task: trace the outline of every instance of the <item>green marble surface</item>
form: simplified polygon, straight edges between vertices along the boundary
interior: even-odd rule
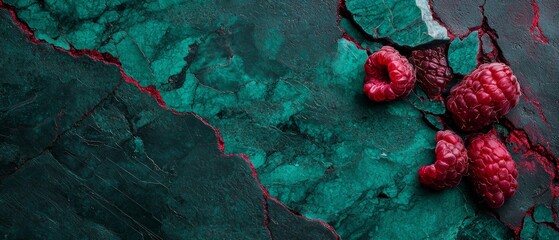
[[[457,38],[451,41],[449,49],[448,60],[450,66],[454,72],[459,74],[466,75],[477,67],[477,62],[476,57],[478,53],[480,44],[477,31],[473,31],[462,40]]]
[[[5,4],[14,7],[17,17],[29,26],[36,38],[63,49],[89,49],[110,54],[118,59],[125,74],[138,81],[141,86],[154,86],[160,93],[167,106],[179,112],[194,112],[218,129],[224,141],[226,153],[245,153],[256,168],[261,182],[271,194],[290,208],[309,218],[327,221],[343,239],[425,239],[481,238],[508,239],[512,233],[478,204],[469,187],[463,186],[442,192],[434,192],[421,187],[417,179],[417,168],[433,161],[436,129],[442,128],[438,118],[446,113],[442,102],[428,100],[418,88],[405,100],[387,103],[372,103],[362,94],[363,66],[368,52],[342,36],[345,31],[365,48],[373,51],[381,47],[381,43],[369,37],[388,38],[398,44],[412,47],[432,41],[414,1],[385,1],[382,5],[369,1],[346,0],[347,10],[352,13],[355,23],[343,18],[338,22],[338,1],[139,1],[112,1],[101,4],[87,1],[20,1],[6,0]],[[455,72],[462,73],[476,66],[477,38],[472,34],[463,41],[455,40],[450,43],[449,61]],[[290,221],[294,216],[284,215],[281,221]],[[140,140],[136,146],[141,152],[142,144]],[[276,228],[285,231],[279,223]]]

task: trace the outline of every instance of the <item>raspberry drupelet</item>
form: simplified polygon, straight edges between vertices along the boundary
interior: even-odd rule
[[[377,102],[390,101],[407,96],[413,89],[416,79],[413,67],[406,58],[399,54],[397,50],[389,46],[384,46],[378,51],[369,56],[364,66],[366,75],[364,81],[363,91],[370,99]]]
[[[519,98],[521,94],[519,84],[517,79],[508,66],[502,63],[489,63],[481,65],[469,74],[457,85],[452,89],[450,95],[447,100],[447,108],[451,113],[456,124],[464,131],[474,131],[479,130],[506,114],[519,102]]]
[[[446,57],[445,46],[441,46],[436,48],[421,50],[415,50],[412,52],[411,59],[415,66],[418,85],[424,90],[428,97],[432,99],[440,96],[448,83],[452,80],[453,76],[452,70],[449,66]]]
[[[517,179],[518,173],[516,165],[506,147],[496,135],[493,131],[486,134],[479,134],[470,139],[468,149],[468,156],[470,160],[469,172],[470,178],[478,195],[484,199],[489,207],[498,208],[502,206],[507,198],[513,196],[518,187]]]
[[[467,173],[468,161],[467,152],[463,141],[460,136],[449,130],[437,132],[436,137],[437,143],[435,149],[436,160],[435,163],[430,165],[421,167],[418,172],[420,182],[424,185],[436,190],[441,190],[451,188],[459,184],[463,176]]]

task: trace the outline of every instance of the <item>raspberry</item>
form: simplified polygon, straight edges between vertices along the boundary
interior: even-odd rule
[[[412,51],[411,59],[415,66],[417,79],[419,85],[430,98],[435,98],[441,94],[447,84],[451,81],[453,76],[452,71],[447,62],[445,51],[445,47],[441,46],[433,49],[419,50]]]
[[[481,65],[476,69],[470,73],[456,86],[451,90],[451,94],[447,100],[447,108],[452,114],[454,120],[461,129],[467,131],[471,131],[478,130],[490,124],[495,120],[506,114],[518,103],[520,95],[520,87],[516,77],[513,74],[511,69],[503,63],[489,63]]]
[[[437,132],[436,137],[437,144],[435,150],[436,159],[435,163],[430,165],[421,167],[418,172],[420,181],[422,184],[437,190],[447,189],[458,185],[462,177],[467,173],[468,161],[467,152],[463,141],[460,136],[451,131],[447,130]]]
[[[406,58],[399,54],[397,50],[389,46],[384,46],[378,51],[369,56],[364,66],[366,74],[364,81],[364,85],[363,92],[372,100],[377,102],[388,101],[407,96],[413,88],[416,79],[413,68]]]
[[[469,165],[470,176],[476,191],[487,203],[491,208],[497,208],[503,205],[506,198],[513,196],[518,186],[516,179],[518,175],[516,165],[506,147],[496,136],[493,132],[486,134],[480,134],[473,137],[470,141],[468,148],[468,156],[470,159],[470,167]]]

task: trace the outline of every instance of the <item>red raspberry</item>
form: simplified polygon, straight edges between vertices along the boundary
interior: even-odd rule
[[[411,58],[415,66],[417,79],[419,85],[430,98],[435,98],[441,94],[447,84],[451,81],[453,76],[452,71],[447,62],[445,51],[445,47],[441,46],[433,49],[419,50],[413,51]]]
[[[407,96],[413,88],[416,79],[413,68],[406,58],[399,54],[397,50],[389,46],[384,46],[378,51],[369,56],[364,66],[366,74],[364,81],[364,85],[363,92],[372,100],[377,102],[388,101]]]
[[[437,190],[441,190],[451,188],[459,184],[463,176],[467,173],[468,161],[467,152],[463,141],[460,136],[451,131],[447,130],[437,132],[436,137],[437,144],[435,150],[436,159],[435,163],[430,165],[421,167],[418,172],[420,181],[422,184]]]
[[[516,165],[506,147],[496,136],[493,132],[485,134],[480,134],[473,137],[470,141],[468,149],[468,155],[470,159],[470,177],[474,185],[476,191],[487,203],[491,208],[497,208],[503,205],[506,198],[513,196],[518,186],[516,179],[518,175]]]
[[[462,130],[469,131],[478,130],[490,124],[507,113],[518,103],[520,95],[520,87],[516,77],[513,74],[511,69],[503,63],[488,63],[481,65],[476,69],[470,73],[456,86],[452,90],[447,102],[447,108],[452,114],[454,120]]]

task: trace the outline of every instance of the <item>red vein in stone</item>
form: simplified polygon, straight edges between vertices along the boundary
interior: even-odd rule
[[[102,53],[96,50],[84,49],[77,50],[72,46],[70,46],[70,50],[67,50],[48,43],[46,41],[37,39],[30,27],[18,17],[13,6],[5,4],[0,0],[0,9],[5,9],[9,11],[15,24],[27,35],[32,43],[37,44],[45,44],[52,47],[57,50],[67,53],[72,56],[75,57],[87,56],[97,61],[100,61],[106,64],[111,64],[118,67],[123,78],[126,82],[134,84],[139,90],[148,94],[153,97],[162,108],[172,111],[175,114],[183,114],[167,107],[158,90],[152,85],[145,87],[141,86],[138,81],[127,75],[123,70],[122,65],[118,58],[115,57],[108,53]],[[329,230],[337,239],[341,239],[333,227],[323,221],[314,219],[310,219],[297,213],[289,208],[274,197],[270,195],[266,188],[261,184],[255,167],[246,154],[225,154],[225,148],[224,141],[217,128],[216,128],[204,119],[193,112],[186,113],[191,114],[213,130],[217,139],[217,144],[221,154],[229,157],[234,156],[238,156],[242,157],[251,169],[253,177],[259,186],[263,193],[264,201],[265,225],[271,240],[272,236],[269,226],[269,217],[267,200],[273,200],[298,217],[302,218],[307,221],[315,222],[319,223]]]
[[[486,1],[484,1],[482,5],[479,6],[480,11],[482,16],[482,22],[478,30],[479,47],[477,59],[479,65],[480,64],[490,61],[496,61],[504,63],[507,65],[510,65],[504,56],[497,42],[498,36],[496,30],[495,30],[489,26],[488,20],[485,14],[485,8]],[[483,53],[483,44],[482,37],[485,33],[490,39],[490,43],[492,47],[492,51],[487,54]]]
[[[477,59],[479,64],[492,59],[502,62],[508,65],[510,65],[503,55],[502,51],[498,45],[497,40],[498,36],[495,30],[489,26],[487,17],[485,15],[485,11],[484,7],[487,1],[484,1],[482,5],[478,6],[482,15],[482,24],[477,28],[478,34],[479,45],[478,50],[478,54]],[[521,90],[523,94],[522,94],[525,101],[530,102],[538,112],[543,122],[549,124],[544,114],[543,109],[540,108],[541,104],[535,99],[528,96],[528,94],[533,95],[530,86],[526,85],[523,85]],[[486,55],[483,51],[483,43],[482,38],[484,34],[488,35],[490,39],[490,43],[493,49],[493,50]],[[556,158],[551,154],[551,159]],[[511,125],[508,127],[512,127],[512,123]]]
[[[271,200],[277,203],[288,210],[292,213],[298,217],[302,218],[307,221],[315,222],[319,223],[328,229],[337,239],[341,239],[339,235],[335,231],[335,229],[324,221],[314,219],[310,219],[290,209],[280,201],[276,198],[270,195],[267,189],[262,185],[260,181],[255,167],[246,154],[226,154],[224,141],[218,129],[213,126],[206,120],[200,116],[196,114],[192,113],[193,115],[207,126],[211,128],[215,133],[215,135],[218,140],[218,147],[221,153],[222,154],[229,157],[242,157],[245,161],[250,167],[252,171],[252,176],[256,181],[263,192],[264,200],[265,221],[266,226],[268,229],[269,222],[268,205],[267,200]],[[270,236],[271,238],[271,231]]]
[[[190,113],[194,116],[199,120],[205,125],[209,127],[214,131],[217,142],[217,146],[221,154],[230,157],[242,157],[249,166],[252,172],[252,176],[258,184],[260,188],[263,193],[263,198],[264,214],[265,218],[264,223],[270,238],[270,239],[274,239],[273,238],[271,231],[269,227],[269,219],[268,204],[267,199],[271,198],[268,192],[265,188],[261,183],[259,179],[257,174],[256,169],[253,164],[245,154],[225,154],[225,146],[223,138],[220,134],[219,129],[213,126],[206,120],[200,116],[194,113]]]
[[[120,72],[122,76],[126,82],[134,84],[137,88],[153,97],[158,103],[162,108],[168,109],[158,90],[152,85],[145,87],[142,86],[134,79],[125,74],[121,67]]]
[[[28,36],[31,42],[38,45],[41,44],[45,44],[52,47],[57,50],[64,52],[74,57],[87,56],[94,60],[117,66],[124,80],[135,85],[143,92],[147,93],[151,96],[155,98],[159,105],[166,108],[165,104],[156,88],[151,85],[146,87],[140,86],[138,82],[131,77],[124,73],[122,66],[118,58],[115,57],[108,53],[102,53],[96,50],[84,49],[77,49],[70,45],[70,50],[67,50],[60,47],[55,46],[43,40],[37,39],[30,27],[24,22],[17,17],[14,7],[5,4],[0,0],[0,7],[9,11],[15,24]]]
[[[556,172],[559,167],[558,159],[552,154],[550,150],[539,144],[535,144],[531,142],[527,130],[516,128],[508,119],[501,122],[510,131],[505,141],[513,144],[512,150],[521,154],[524,159],[535,159],[535,162],[526,162],[526,165],[521,165],[528,170],[534,171],[537,167],[533,164],[539,164],[543,170],[552,177],[549,183],[549,190],[551,191],[553,202],[559,195],[559,186],[556,186],[554,180],[559,179],[559,174]],[[478,37],[479,43],[477,60],[479,64],[488,61],[499,61],[509,65],[497,43],[498,36],[495,30],[490,27],[484,9],[486,1],[479,7],[482,17],[482,21],[480,25],[468,29],[470,30],[459,39],[463,39],[474,31],[478,31]],[[532,0],[532,5],[534,9],[534,17],[530,31],[537,40],[547,43],[548,41],[539,28],[539,9],[535,1],[536,0]],[[540,106],[541,105],[537,100],[529,98],[524,92],[531,93],[529,86],[523,86],[523,96],[526,101],[532,103],[545,123],[548,123]],[[483,50],[483,43],[482,38],[486,33],[489,37],[492,51],[486,54]],[[524,226],[524,221],[522,221],[520,226],[515,226],[505,223],[508,227],[514,231],[516,238],[519,238],[521,232]],[[533,217],[534,205],[524,213],[524,217]],[[433,11],[432,1],[430,0],[429,5],[435,20],[440,20]],[[557,213],[553,210],[553,218],[556,223],[557,220]],[[537,30],[537,34],[533,31]],[[533,158],[527,157],[533,156]]]
[[[338,0],[337,18],[337,22],[340,23],[342,18],[341,12],[346,11],[348,11],[347,8],[345,1],[346,0]]]
[[[530,142],[526,132],[524,130],[514,129],[509,132],[509,136],[507,137],[506,141],[510,143],[514,143],[513,150],[518,153],[522,153],[523,158],[532,155],[536,157],[537,161],[543,168],[552,178],[555,178],[555,172],[553,162],[557,162],[556,161],[555,157],[550,153],[541,145],[533,144]],[[553,184],[550,189],[553,189]]]
[[[350,35],[345,32],[344,32],[342,36],[342,38],[347,40],[355,44],[358,49],[363,50],[369,50],[364,48],[363,48],[359,42],[355,39],[350,36]]]
[[[513,231],[515,235],[515,240],[520,238],[521,231],[523,230],[524,226],[524,222],[526,217],[529,217],[533,219],[534,209],[535,211],[535,205],[533,205],[526,211],[524,217],[523,216],[521,223],[520,221],[520,226],[512,226],[508,225]]]
[[[529,97],[528,94],[533,97],[534,96],[533,94],[530,86],[526,85],[527,86],[522,86],[521,93],[522,91],[522,95],[525,101],[530,102],[538,112],[540,117],[544,123],[548,124],[549,125],[550,124],[544,114],[544,112],[542,108],[541,107],[541,103],[538,101]]]
[[[529,30],[532,35],[533,35],[534,39],[546,44],[550,42],[549,41],[548,38],[544,35],[539,25],[539,7],[536,1],[532,0],[531,2],[532,8],[533,6],[534,17],[532,21],[532,24]]]
[[[337,22],[338,28],[341,32],[342,30],[342,38],[343,38],[353,43],[357,46],[358,49],[365,50],[369,51],[368,47],[366,50],[363,46],[362,48],[361,44],[358,41],[349,35],[340,25],[342,18],[342,12],[348,12],[345,2],[345,0],[338,0],[337,17]]]
[[[447,34],[450,40],[451,41],[452,41],[456,38],[456,34],[455,34],[451,31],[449,26],[441,20],[437,13],[434,10],[433,4],[433,0],[429,0],[428,3],[429,8],[432,16],[433,20],[437,22],[447,30]]]
[[[527,170],[533,172],[536,168],[533,164],[539,164],[546,173],[550,175],[551,179],[549,183],[549,190],[551,191],[552,203],[559,197],[559,187],[555,185],[555,181],[559,177],[557,171],[559,164],[559,159],[553,155],[550,151],[541,145],[532,143],[526,131],[527,130],[515,128],[510,121],[507,120],[502,123],[509,131],[508,137],[506,138],[506,142],[513,143],[512,150],[518,153],[521,153],[524,159],[528,160],[530,156],[533,156],[536,162],[535,163],[526,161],[522,166]],[[508,225],[514,230],[516,236],[518,237],[523,228],[523,220],[520,226],[516,227]],[[533,207],[524,214],[524,217],[531,216],[533,215]],[[555,222],[557,218],[557,213],[552,210],[552,216]],[[555,226],[553,229],[557,231],[558,230]],[[553,209],[553,204],[551,204],[551,205]]]

